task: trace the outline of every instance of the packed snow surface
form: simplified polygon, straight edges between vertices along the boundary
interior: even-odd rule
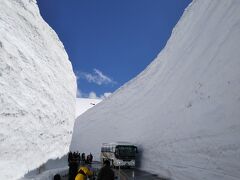
[[[98,103],[102,101],[102,99],[98,99],[84,98],[77,98],[76,101],[76,111],[75,116],[76,118],[85,112],[89,109],[93,107],[98,104]]]
[[[95,157],[99,156],[101,143],[105,142],[126,141],[138,144],[140,148],[141,168],[172,179],[185,180],[189,179],[200,180],[204,179],[215,180],[240,180],[240,174],[240,58],[240,0],[194,0],[185,11],[172,33],[165,47],[158,56],[142,73],[122,87],[110,97],[85,113],[76,120],[70,149],[82,152],[94,152]]]
[[[62,44],[59,40],[56,34],[44,21],[40,15],[36,0],[2,0],[0,4],[0,105],[0,180],[17,179],[24,175],[27,171],[37,167],[51,158],[60,157],[68,151],[71,138],[71,132],[75,117],[75,108],[76,80],[70,62]]]
[[[33,170],[26,174],[25,175],[21,180],[27,180],[31,179],[38,180],[52,180],[55,174],[61,174],[62,176],[66,176],[68,173],[68,164],[67,155],[64,155],[63,157],[55,159],[49,159],[48,161],[37,168]],[[88,109],[92,108],[97,104],[102,101],[102,99],[82,98],[77,98],[76,101],[76,117],[80,116],[82,114],[88,110]]]

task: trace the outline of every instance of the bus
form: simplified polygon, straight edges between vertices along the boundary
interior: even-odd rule
[[[115,142],[113,143],[103,143],[101,148],[101,152],[100,159],[102,163],[106,160],[109,160],[111,164],[111,166],[116,167],[124,167],[122,166],[129,167],[135,167],[135,163],[137,151],[137,146],[136,146],[133,144],[125,142]]]

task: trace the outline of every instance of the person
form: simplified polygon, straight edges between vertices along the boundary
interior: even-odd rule
[[[80,153],[77,154],[77,159],[78,163],[80,163],[81,157]]]
[[[81,157],[84,164],[85,162],[85,153],[82,153],[82,157]]]
[[[73,156],[71,150],[68,154],[68,162],[70,162],[70,160],[71,160]]]
[[[93,159],[93,155],[90,153],[89,157],[90,155],[90,163],[92,163]]]
[[[90,156],[88,154],[85,162],[86,164],[90,164]]]
[[[79,163],[77,157],[76,158],[76,154],[74,151],[73,153],[71,152],[70,151],[68,161],[69,169],[69,173],[68,180],[74,180],[76,175],[77,175]]]
[[[93,172],[88,168],[89,167],[83,166],[79,168],[77,175],[76,174],[75,180],[87,180],[87,178],[92,176],[93,174]]]
[[[110,162],[109,160],[105,160],[104,163],[104,165],[100,170],[97,177],[97,180],[114,180],[114,172],[110,167]]]
[[[54,177],[54,180],[61,180],[61,176],[58,174],[57,173]]]
[[[69,167],[69,178],[67,179],[71,180],[75,180],[74,179],[77,173],[78,167],[78,163],[76,162],[70,162]]]

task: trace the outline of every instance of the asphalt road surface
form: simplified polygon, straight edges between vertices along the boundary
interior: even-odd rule
[[[156,176],[158,175],[151,174],[147,172],[139,170],[135,168],[125,169],[127,168],[121,168],[120,170],[118,169],[113,169],[115,173],[116,180],[167,180],[167,179]],[[102,165],[98,162],[94,162],[92,165],[92,167],[96,173],[99,169],[100,169]],[[66,176],[61,178],[64,180],[67,180],[68,178]],[[120,177],[119,175],[120,172]]]
[[[136,169],[120,169],[120,179],[123,180],[134,180],[132,179],[137,180],[166,180],[168,179],[161,178],[156,175],[148,173],[148,172],[143,171]],[[115,175],[119,177],[119,170],[115,170]]]

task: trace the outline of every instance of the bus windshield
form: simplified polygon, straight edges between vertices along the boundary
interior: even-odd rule
[[[135,146],[126,146],[118,145],[120,146],[116,146],[116,154],[115,152],[116,156],[118,156],[120,158],[135,158],[137,149]]]

